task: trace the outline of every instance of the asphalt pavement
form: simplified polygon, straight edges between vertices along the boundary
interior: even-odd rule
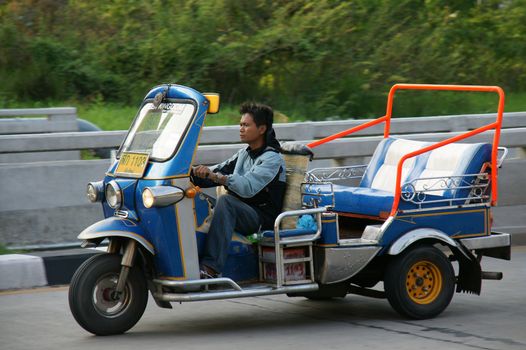
[[[393,311],[386,300],[350,295],[345,298],[328,301],[311,301],[301,298],[289,298],[285,296],[258,297],[241,299],[175,304],[173,310],[159,309],[150,298],[146,312],[138,324],[124,335],[105,337],[95,337],[78,326],[68,310],[67,287],[51,287],[14,291],[0,292],[0,350],[37,349],[93,349],[107,347],[113,349],[245,349],[406,349],[526,349],[526,246],[515,246],[512,252],[512,261],[483,258],[484,270],[505,272],[503,281],[484,281],[481,296],[456,294],[447,310],[435,319],[419,321],[404,319]]]

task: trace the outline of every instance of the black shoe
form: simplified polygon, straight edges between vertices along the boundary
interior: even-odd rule
[[[213,269],[205,265],[201,265],[200,270],[200,278],[203,279],[211,279],[218,278],[220,274],[218,273]]]

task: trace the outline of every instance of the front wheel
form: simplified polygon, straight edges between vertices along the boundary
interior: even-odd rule
[[[86,330],[97,335],[107,335],[124,333],[136,324],[144,312],[148,298],[146,281],[141,270],[135,266],[131,268],[122,294],[118,296],[115,291],[121,268],[121,256],[113,254],[99,254],[85,261],[78,269],[72,278],[69,290],[69,303],[71,312],[78,323]]]
[[[443,311],[449,304],[454,293],[455,281],[454,270],[446,256],[438,249],[432,246],[419,246],[411,249],[389,262],[384,279],[385,293],[390,304],[401,315],[416,319],[423,319],[435,317]]]

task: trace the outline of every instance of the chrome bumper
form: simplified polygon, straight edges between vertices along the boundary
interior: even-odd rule
[[[475,252],[479,256],[485,256],[507,260],[511,260],[511,238],[510,234],[493,232],[488,236],[459,239],[460,243],[466,248]]]
[[[469,238],[460,239],[460,242],[467,248],[471,250],[487,249],[491,248],[504,247],[511,246],[511,238],[510,234],[504,233],[498,233],[494,232],[488,236]]]

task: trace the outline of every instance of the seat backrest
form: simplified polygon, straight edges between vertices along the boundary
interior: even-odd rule
[[[404,155],[422,148],[430,144],[425,142],[402,139],[398,139],[389,137],[382,140],[376,149],[373,155],[359,186],[390,192],[394,194],[395,188],[398,162]],[[401,182],[402,184],[411,179],[418,178],[423,169],[429,155],[428,153],[405,160],[403,165]]]
[[[485,143],[467,144],[459,143],[454,143],[443,146],[431,151],[419,178],[436,178],[449,179],[447,177],[470,174],[476,174],[480,172],[484,163],[490,162],[492,148],[491,144]],[[456,185],[455,183],[462,178],[455,178],[456,181],[447,180],[447,182],[436,179],[420,180],[415,182],[415,189],[418,191],[423,191],[430,188],[439,189],[434,191],[424,191],[428,194],[449,198],[466,198],[470,191],[470,188],[458,188],[463,186],[466,187],[475,177],[463,177],[461,182]]]
[[[403,164],[401,184],[420,178],[437,178],[448,179],[448,177],[462,175],[479,173],[484,163],[491,161],[492,144],[484,143],[469,144],[459,143],[452,143],[412,158],[407,159]],[[389,137],[382,140],[376,149],[361,181],[360,186],[394,193],[396,179],[397,165],[402,156],[432,144],[427,142],[416,141]],[[427,194],[448,198],[464,198],[468,196],[471,188],[458,188],[459,186],[450,186],[451,181],[445,182],[439,179],[417,180],[415,186],[416,191],[423,191]],[[464,187],[468,187],[467,185],[473,178],[465,177]],[[435,189],[432,191],[424,191],[431,188]]]

